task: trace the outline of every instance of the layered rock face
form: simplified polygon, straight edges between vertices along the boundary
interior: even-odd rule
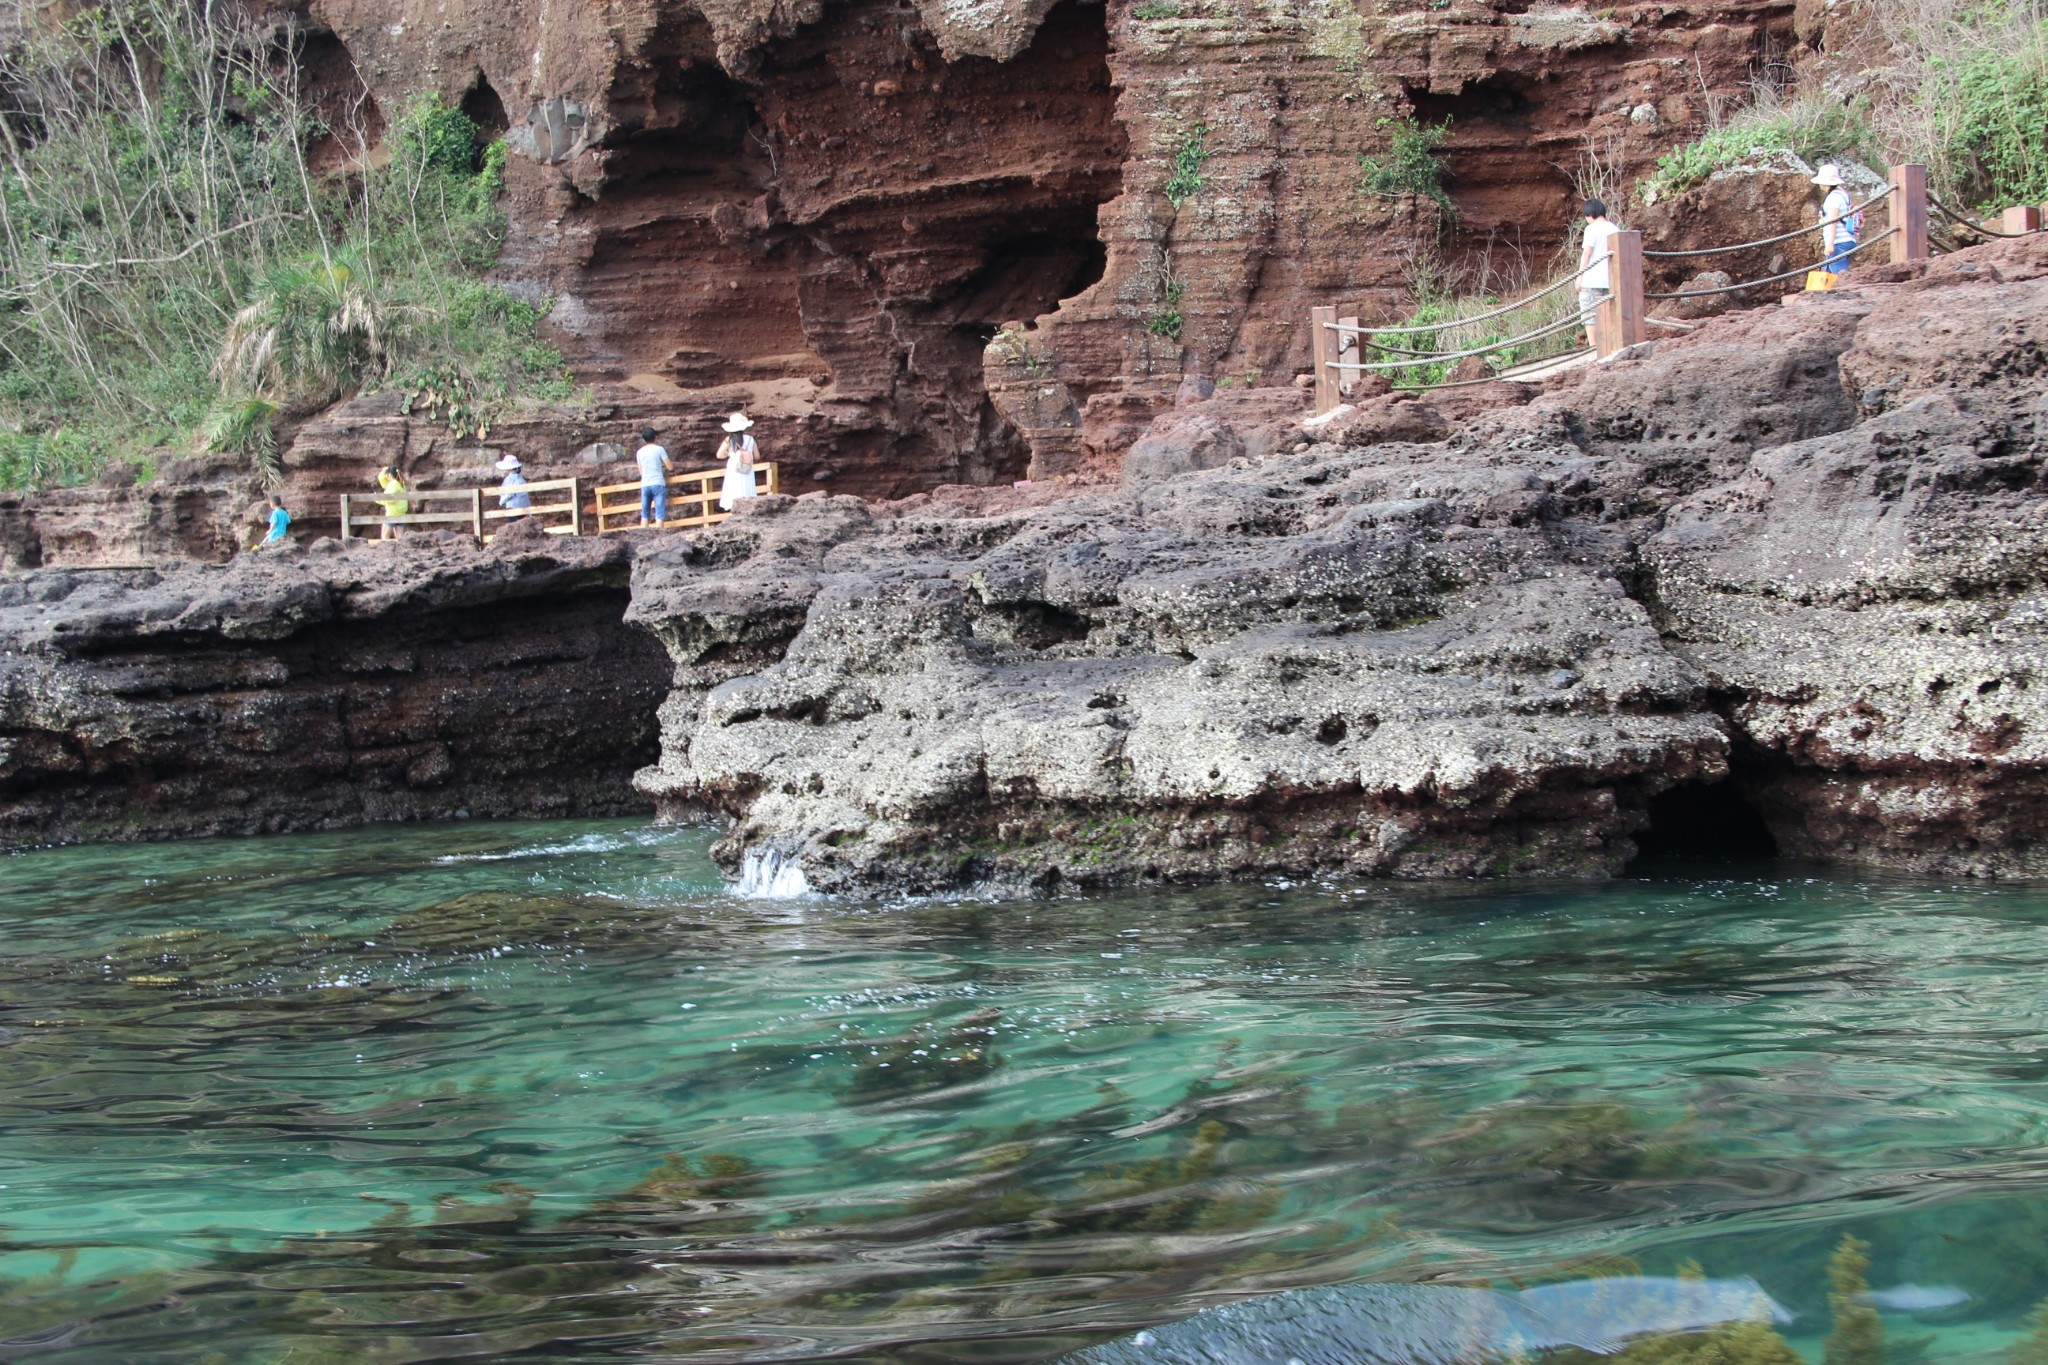
[[[1586,462],[1498,470],[1451,457],[1388,467],[1336,455],[1218,476],[1128,502],[1096,497],[1020,516],[960,519],[915,515],[876,523],[853,499],[763,506],[695,552],[650,555],[636,566],[634,618],[653,625],[681,666],[678,691],[664,707],[665,755],[638,783],[672,817],[710,809],[737,817],[726,852],[762,845],[800,856],[814,885],[932,889],[974,881],[1049,884],[1320,869],[1417,875],[1614,870],[1648,796],[1671,781],[1723,772],[1724,735],[1700,709],[1698,676],[1661,649],[1647,617],[1614,578],[1622,542],[1590,525],[1560,536],[1537,515],[1547,484],[1570,484]]]
[[[1449,257],[1506,278],[1545,267],[1574,217],[1571,169],[1589,149],[1639,165],[1699,128],[1710,101],[1739,93],[1759,52],[1792,41],[1792,4],[1735,0],[1685,12],[1650,4],[1601,9],[1409,0],[1362,11],[1348,0],[1265,6],[1229,0],[985,5],[616,0],[568,7],[528,1],[299,0],[311,84],[350,135],[372,140],[407,97],[433,89],[509,138],[507,281],[555,300],[552,319],[598,403],[506,437],[550,464],[654,419],[673,450],[710,453],[721,413],[745,403],[794,487],[894,498],[949,482],[1004,483],[1111,462],[1186,375],[1286,380],[1308,359],[1307,310],[1322,303],[1377,314],[1406,306],[1415,256],[1434,248],[1441,224],[1426,200],[1365,192],[1358,157],[1384,155],[1395,121],[1448,122]],[[286,460],[311,488],[323,468],[445,464],[428,424],[388,425],[371,440],[348,418],[317,426]],[[1002,322],[1034,324],[1015,341],[984,349]]]
[[[948,484],[1114,477],[1119,459],[1184,381],[1284,384],[1308,364],[1311,307],[1381,318],[1407,310],[1422,275],[1504,290],[1548,270],[1576,214],[1574,180],[1637,171],[1703,126],[1713,102],[1737,99],[1764,53],[1805,53],[1822,28],[1795,29],[1792,0],[1717,0],[1708,6],[1531,7],[1520,0],[1289,0],[1017,0],[975,5],[799,0],[435,0],[287,0],[264,11],[292,21],[306,93],[334,135],[314,161],[341,172],[353,153],[373,156],[399,109],[426,91],[458,104],[509,146],[502,281],[552,305],[549,322],[586,393],[578,403],[502,413],[484,450],[384,395],[348,401],[284,433],[284,491],[306,533],[335,533],[338,491],[368,491],[375,470],[394,463],[419,487],[468,487],[508,450],[543,475],[630,482],[633,432],[650,422],[686,468],[710,465],[724,414],[745,406],[786,487],[893,499]],[[247,471],[164,452],[148,488],[57,492],[0,506],[0,563],[78,565],[222,559],[254,537],[263,492]],[[1449,218],[1424,196],[1369,192],[1360,158],[1387,157],[1392,130],[1408,119],[1443,127]],[[1782,195],[1674,219],[1724,240],[1781,231]]]
[[[1676,652],[1706,671],[1749,758],[1739,771],[1787,852],[1935,874],[2048,874],[2048,704],[2040,672],[2048,637],[2048,408],[2041,385],[2048,366],[2048,251],[2032,242],[2001,244],[1867,302],[1839,368],[1860,421],[1838,434],[1758,452],[1735,480],[1675,506],[1665,528],[1644,545],[1648,598]]]
[[[1269,874],[1600,875],[1625,864],[1660,792],[1727,780],[1791,854],[1922,873],[2036,875],[2047,870],[2041,658],[2048,568],[2048,242],[2033,238],[1916,266],[1862,270],[1855,288],[1739,313],[1550,382],[1375,398],[1342,419],[1311,426],[1296,392],[1186,389],[1113,488],[952,489],[884,505],[825,494],[758,499],[721,528],[649,544],[633,564],[622,544],[510,531],[488,550],[454,536],[248,557],[223,570],[23,573],[0,584],[0,837],[10,842],[294,828],[386,819],[630,810],[625,773],[658,753],[633,783],[667,817],[730,820],[719,854],[736,869],[750,850],[796,859],[815,886],[846,890],[1035,887]]]
[[[646,809],[627,786],[632,769],[653,754],[653,711],[670,678],[665,658],[645,633],[625,627],[627,556],[618,544],[507,536],[490,549],[428,537],[329,553],[265,552],[224,569],[192,565],[172,572],[41,570],[0,581],[0,846],[340,827],[371,821],[624,813]]]
[[[1894,282],[1725,318],[1465,423],[1446,441],[1347,447],[1336,442],[1039,507],[925,499],[878,515],[855,499],[767,500],[731,524],[637,563],[632,617],[658,632],[680,669],[663,714],[663,758],[637,781],[669,817],[729,816],[725,859],[759,848],[798,860],[813,884],[833,889],[1057,884],[1329,870],[1391,875],[1602,874],[1623,864],[1656,792],[1733,773],[1788,852],[1918,871],[1996,873],[2040,870],[2043,714],[2034,681],[2047,536],[2039,407],[2048,252],[2030,242],[1989,260],[1887,271]]]

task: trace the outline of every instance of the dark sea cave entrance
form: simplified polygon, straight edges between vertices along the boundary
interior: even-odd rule
[[[1778,857],[1777,841],[1736,777],[1711,783],[1699,781],[1681,783],[1651,799],[1648,825],[1634,836],[1638,851],[1629,866],[1634,871],[1640,864],[1682,860],[1691,861],[1752,862]]]

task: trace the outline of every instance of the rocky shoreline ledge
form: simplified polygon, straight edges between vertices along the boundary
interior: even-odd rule
[[[1314,433],[1223,441],[1184,411],[1160,420],[1149,460],[1122,485],[951,494],[886,505],[826,494],[762,499],[723,527],[650,545],[509,536],[491,548],[451,536],[156,571],[31,570],[0,581],[0,844],[249,832],[382,820],[643,810],[731,824],[718,855],[735,871],[750,850],[795,866],[820,890],[932,891],[979,883],[1022,889],[1281,874],[1606,876],[1627,863],[1660,795],[1722,782],[1760,815],[1787,854],[1939,876],[2048,874],[2048,731],[2039,684],[2048,582],[2048,251],[2032,239],[1865,277],[1854,290],[1731,315],[1533,390],[1486,391],[1476,412],[1388,393]],[[1173,422],[1203,442],[1174,458]]]
[[[950,514],[940,503],[882,516],[852,498],[769,499],[732,524],[637,561],[630,618],[656,631],[679,666],[662,711],[663,757],[636,780],[667,818],[728,818],[723,859],[765,848],[823,890],[937,889],[977,882],[1028,888],[1271,874],[1599,876],[1620,870],[1658,792],[1729,777],[1789,854],[1917,873],[2035,875],[2048,872],[2047,731],[2039,686],[2048,537],[2041,374],[2048,365],[2048,252],[2022,243],[1923,268],[1868,273],[1888,282],[1732,316],[1579,376],[1530,402],[1478,414],[1439,442],[1346,444],[1410,426],[1405,396],[1377,398],[1306,450],[994,515]]]
[[[468,537],[435,536],[342,547],[335,541],[242,557],[230,565],[99,571],[52,568],[0,579],[0,847],[348,827],[378,821],[621,814],[646,810],[626,779],[653,750],[652,712],[668,686],[667,662],[645,634],[622,626],[630,555],[621,543],[533,535],[484,548]]]

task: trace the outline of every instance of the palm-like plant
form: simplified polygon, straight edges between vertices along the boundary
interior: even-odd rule
[[[283,403],[317,405],[385,374],[394,341],[414,310],[384,301],[366,276],[341,259],[294,263],[268,271],[262,294],[233,317],[214,366],[214,376],[231,390],[261,395]]]
[[[266,487],[274,490],[283,484],[283,471],[278,459],[276,432],[277,405],[262,397],[222,398],[209,408],[200,426],[199,439],[205,449],[220,453],[243,455],[260,474]]]

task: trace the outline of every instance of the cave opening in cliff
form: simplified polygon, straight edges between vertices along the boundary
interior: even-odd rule
[[[480,73],[460,101],[460,111],[476,125],[479,145],[485,145],[504,135],[509,127],[509,119],[503,102],[488,79]]]
[[[603,145],[604,182],[572,208],[574,241],[590,244],[554,317],[569,333],[568,355],[584,379],[627,384],[709,413],[747,385],[786,486],[899,497],[946,483],[1004,483],[1025,473],[1030,450],[994,406],[983,377],[983,347],[1002,323],[1040,318],[1102,279],[1107,264],[1097,212],[1120,191],[1128,142],[1116,118],[1105,7],[1073,0],[1054,5],[1025,49],[1007,61],[971,56],[947,59],[912,7],[857,0],[765,46],[733,75],[720,67],[711,27],[698,16],[668,17],[648,45],[639,73],[615,86]]]
[[[361,77],[350,49],[336,34],[323,29],[295,30],[291,35],[301,96],[322,130],[308,148],[308,162],[316,172],[334,171],[363,156],[382,141],[386,126],[383,112]]]
[[[1544,95],[1535,76],[1499,73],[1470,82],[1453,94],[1410,88],[1406,94],[1417,123],[1431,127],[1448,123],[1449,137],[1437,152],[1445,167],[1444,187],[1457,213],[1446,239],[1446,253],[1453,265],[1480,276],[1471,283],[1491,289],[1513,289],[1530,280],[1540,281],[1571,234],[1578,205],[1572,180],[1565,166],[1575,153],[1543,145],[1559,136],[1540,125]]]
[[[1773,858],[1780,852],[1775,839],[1756,807],[1751,803],[1735,779],[1712,782],[1694,781],[1681,783],[1651,798],[1648,826],[1635,835],[1639,859],[1663,859],[1745,861]]]

